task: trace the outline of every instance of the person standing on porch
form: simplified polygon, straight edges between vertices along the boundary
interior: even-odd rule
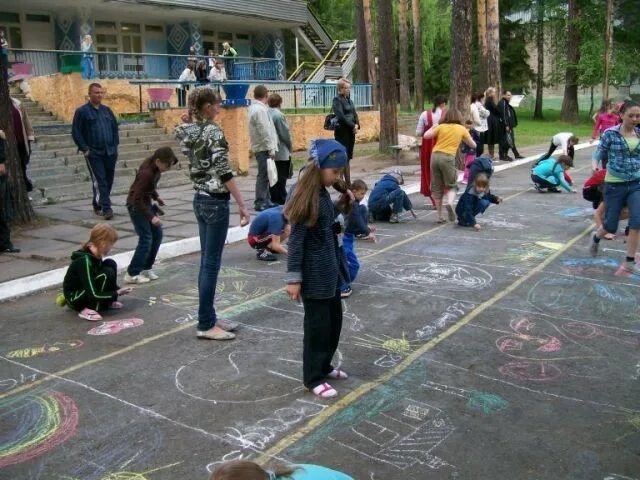
[[[82,74],[82,79],[92,79],[95,75],[95,70],[93,61],[93,57],[95,49],[93,45],[93,41],[91,35],[85,35],[81,44],[82,58],[81,62]]]
[[[234,79],[234,75],[235,59],[238,55],[237,51],[233,48],[229,42],[223,42],[223,57],[225,57],[224,61],[225,67],[226,72],[229,79]]]
[[[257,85],[254,90],[254,97],[255,101],[251,104],[248,111],[249,121],[249,131],[251,143],[251,149],[256,158],[258,168],[258,172],[256,180],[254,205],[255,210],[259,212],[272,207],[276,205],[271,200],[267,164],[269,158],[275,159],[276,152],[278,147],[278,136],[276,132],[274,124],[269,114],[267,105],[268,89],[263,85]]]
[[[278,176],[278,180],[277,184],[270,188],[270,195],[273,202],[278,205],[284,205],[287,197],[286,183],[292,174],[291,163],[292,140],[288,124],[284,114],[281,112],[282,98],[279,94],[271,94],[268,99],[269,109],[269,114],[273,122],[278,138],[278,145],[275,160]]]
[[[342,77],[337,83],[337,95],[333,100],[332,109],[338,121],[338,123],[334,131],[334,139],[344,146],[347,152],[347,163],[344,169],[344,178],[348,187],[350,184],[350,163],[353,157],[356,133],[360,128],[359,118],[354,104],[350,97],[351,83]]]
[[[420,116],[416,129],[416,136],[422,137],[420,153],[421,169],[421,186],[420,191],[422,195],[430,199],[434,208],[436,203],[432,195],[431,188],[431,156],[434,144],[434,139],[426,139],[422,136],[431,128],[438,125],[440,121],[444,116],[447,104],[447,98],[442,95],[437,95],[434,100],[432,109],[424,111]]]
[[[102,216],[107,220],[113,219],[113,213],[110,196],[113,184],[118,153],[119,137],[118,124],[115,116],[110,108],[102,104],[104,91],[101,85],[93,82],[89,87],[89,101],[84,105],[78,108],[75,113],[72,126],[72,135],[74,142],[85,157],[92,181],[93,193],[92,203],[95,215]]]

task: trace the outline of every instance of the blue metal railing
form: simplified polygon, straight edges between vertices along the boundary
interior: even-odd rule
[[[220,92],[224,99],[224,92],[221,87],[224,84],[249,84],[250,90],[259,84],[266,85],[270,93],[278,93],[283,99],[282,108],[295,111],[314,110],[330,111],[333,99],[337,94],[337,85],[333,83],[306,83],[282,81],[230,81],[228,82],[216,82],[207,84]],[[351,98],[358,109],[369,109],[373,107],[372,84],[356,84],[351,85]],[[203,85],[196,82],[179,82],[167,80],[131,80],[130,83],[140,86],[140,93],[143,87],[168,87],[172,88],[184,86],[195,87]],[[172,98],[171,106],[177,106],[176,99]]]
[[[209,57],[199,56],[144,53],[109,52],[93,52],[93,66],[95,70],[95,78],[150,79],[177,79],[185,68],[189,59],[204,60],[208,66]],[[33,65],[33,75],[38,76],[60,73],[81,72],[82,51],[16,49],[9,49],[9,63],[28,63]],[[233,58],[233,79],[240,80],[277,80],[279,60],[271,58],[245,57],[238,56]],[[215,57],[224,60],[230,60],[224,57]]]

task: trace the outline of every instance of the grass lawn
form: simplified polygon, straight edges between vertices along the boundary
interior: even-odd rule
[[[581,114],[580,124],[568,124],[560,121],[560,110],[543,110],[544,120],[533,120],[533,110],[524,110],[516,109],[519,124],[515,130],[516,144],[519,146],[527,146],[544,144],[548,144],[555,133],[564,132],[571,132],[580,138],[581,142],[590,140],[593,127],[593,123],[586,113]]]

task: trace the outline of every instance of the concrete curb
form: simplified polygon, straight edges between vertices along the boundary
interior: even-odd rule
[[[64,267],[8,281],[0,284],[0,302],[34,293],[61,285],[68,267]],[[200,251],[199,237],[192,237],[162,244],[158,254],[158,260],[166,260]],[[249,227],[229,227],[226,244],[230,244],[245,240],[247,236]],[[533,162],[539,158],[540,154],[532,156],[495,167],[495,173]],[[134,252],[133,250],[111,256],[121,267],[120,271],[124,270],[125,266],[129,264]],[[418,182],[402,187],[408,195],[419,193],[421,185]],[[596,146],[597,142],[587,143],[576,145],[574,150],[580,150]]]

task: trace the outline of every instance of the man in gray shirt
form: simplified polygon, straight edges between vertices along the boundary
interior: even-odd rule
[[[278,142],[278,137],[272,120],[268,112],[267,100],[268,96],[268,89],[263,85],[255,86],[254,93],[254,101],[249,108],[249,131],[251,143],[251,148],[256,158],[258,166],[258,174],[256,180],[254,207],[256,211],[262,211],[276,205],[271,202],[269,188],[269,182],[267,170],[267,162],[269,158],[274,159],[277,150]]]

